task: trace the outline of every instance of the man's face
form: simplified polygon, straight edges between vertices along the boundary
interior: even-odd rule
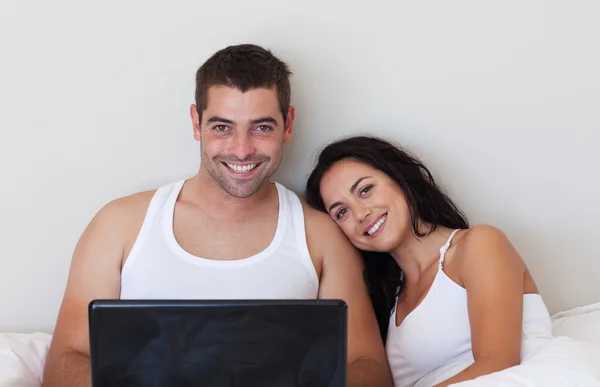
[[[279,167],[282,156],[283,144],[291,139],[294,108],[290,106],[285,124],[279,106],[276,90],[264,88],[252,89],[244,93],[234,87],[216,86],[208,90],[207,106],[201,117],[197,114],[196,106],[192,104],[191,111],[195,139],[201,143],[201,164],[218,186],[230,195],[239,198],[247,198],[257,192]]]

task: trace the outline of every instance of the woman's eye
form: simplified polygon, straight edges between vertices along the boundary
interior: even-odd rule
[[[341,210],[337,212],[336,217],[336,219],[339,219],[345,215],[347,211],[346,209],[341,209]]]
[[[369,185],[360,190],[360,195],[364,195],[368,193],[372,188],[372,185]]]

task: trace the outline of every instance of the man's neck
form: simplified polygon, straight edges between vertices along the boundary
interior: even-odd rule
[[[213,179],[204,172],[200,171],[197,175],[187,181],[183,188],[180,199],[191,203],[200,208],[207,214],[216,219],[222,218],[227,219],[243,218],[258,213],[264,212],[265,207],[276,194],[274,185],[271,183],[264,184],[255,194],[247,198],[237,198],[229,194],[216,184]]]

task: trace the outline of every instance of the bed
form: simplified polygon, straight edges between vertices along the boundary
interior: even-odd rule
[[[475,386],[488,387],[516,387],[581,386],[591,387],[600,386],[600,302],[557,313],[552,316],[553,333],[561,347],[550,348],[546,356],[549,360],[519,366],[470,381],[457,384],[454,386],[467,387]],[[52,335],[45,333],[37,332],[35,333],[0,333],[0,387],[41,387],[45,359]],[[574,369],[572,373],[562,372],[558,377],[547,371],[552,361],[559,361],[564,364],[564,360],[561,356],[583,360],[590,366],[588,370]],[[563,348],[572,348],[576,346],[576,351],[567,355]]]

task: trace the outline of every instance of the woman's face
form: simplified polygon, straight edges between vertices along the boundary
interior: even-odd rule
[[[324,176],[320,184],[320,192],[324,202],[326,210],[350,240],[357,248],[368,251],[391,252],[399,246],[402,240],[411,230],[411,219],[408,205],[403,192],[397,184],[383,172],[368,165],[354,160],[342,160],[334,165]]]

